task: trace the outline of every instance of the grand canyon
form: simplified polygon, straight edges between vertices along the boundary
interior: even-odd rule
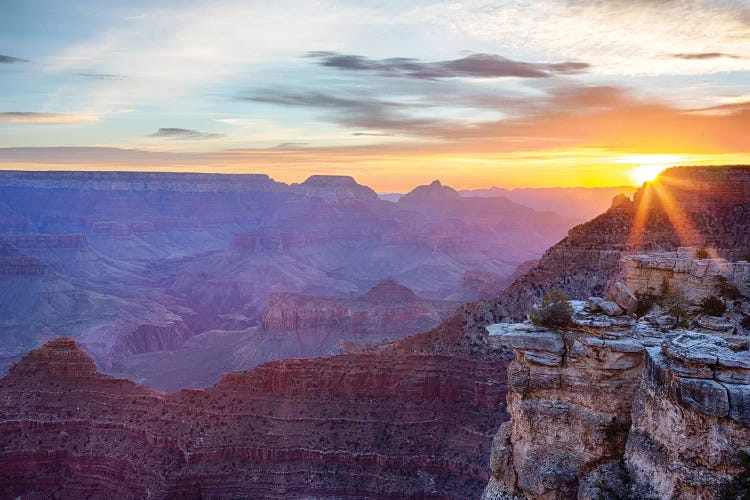
[[[421,498],[497,497],[506,494],[592,498],[623,486],[615,465],[620,457],[632,464],[633,484],[646,489],[657,464],[645,444],[661,438],[663,454],[683,457],[685,442],[665,441],[658,406],[684,404],[710,416],[711,423],[685,422],[707,435],[704,439],[722,457],[707,483],[696,459],[684,458],[683,470],[693,478],[691,490],[660,486],[674,496],[691,495],[728,482],[741,471],[734,453],[749,434],[745,393],[744,353],[727,348],[727,375],[712,375],[731,389],[727,409],[715,411],[703,386],[692,386],[689,401],[677,384],[677,403],[665,399],[672,390],[638,389],[643,365],[645,380],[657,380],[653,366],[662,340],[686,343],[689,354],[665,354],[686,365],[675,380],[703,382],[715,364],[690,360],[718,355],[714,345],[746,346],[748,303],[739,299],[722,321],[699,315],[688,329],[667,323],[657,313],[636,320],[621,298],[659,288],[664,275],[689,292],[688,283],[705,296],[715,293],[714,276],[730,274],[731,282],[747,295],[750,267],[743,259],[750,251],[750,167],[670,169],[629,197],[618,194],[604,213],[574,228],[504,290],[460,306],[460,294],[486,292],[467,286],[466,272],[456,273],[451,290],[441,292],[440,284],[420,288],[391,266],[363,286],[374,286],[363,293],[330,295],[275,291],[264,298],[242,295],[238,269],[259,273],[247,263],[259,255],[291,263],[300,247],[282,245],[265,254],[259,233],[221,231],[229,247],[163,260],[172,277],[145,272],[156,261],[144,251],[128,262],[114,251],[98,251],[94,245],[141,245],[168,238],[155,228],[140,236],[99,231],[100,221],[74,220],[80,233],[5,236],[9,267],[18,261],[36,264],[6,275],[8,284],[58,281],[79,284],[78,301],[102,295],[108,280],[120,286],[109,295],[126,304],[160,312],[163,323],[126,330],[117,322],[91,329],[62,331],[56,322],[39,327],[44,315],[19,324],[30,332],[20,337],[36,348],[12,361],[1,384],[3,461],[0,477],[3,495],[36,498],[111,495],[126,498],[328,497]],[[622,308],[608,316],[582,303],[563,332],[516,324],[548,290],[562,290],[574,301],[615,294]],[[367,192],[348,179],[345,191],[336,178],[334,194],[320,188],[295,202],[342,211],[362,207],[353,193]],[[185,269],[199,269],[216,292],[222,282],[234,292],[209,296],[179,296],[177,282],[202,282]],[[25,285],[20,296],[34,305],[50,298],[50,291]],[[488,199],[493,208],[506,207],[547,220],[553,216],[521,208],[503,199]],[[439,257],[462,249],[441,235],[432,248]],[[454,213],[443,198],[448,188],[434,184],[414,191],[437,193],[442,211]],[[68,259],[45,260],[44,246],[69,250]],[[13,220],[44,221],[25,203],[26,216],[16,207]],[[393,251],[395,237],[385,230],[378,247]],[[674,273],[699,265],[701,281]],[[440,210],[402,214],[402,217],[441,217]],[[363,249],[367,242],[355,214],[350,216]],[[89,321],[106,321],[108,310],[99,306]],[[44,174],[44,185],[24,189],[49,189],[55,174]],[[173,222],[166,234],[192,234]],[[391,276],[399,278],[433,300],[421,297]],[[55,196],[23,197],[53,204]],[[712,256],[696,257],[697,248],[709,248]],[[106,264],[112,275],[91,272]],[[679,225],[668,212],[679,206]],[[117,185],[131,196],[133,183]],[[558,441],[559,433],[570,433],[570,441]],[[581,341],[553,340],[562,334]],[[218,263],[231,263],[232,274]]]
[[[3,0],[0,4],[0,500],[387,500],[749,500],[750,494],[750,12],[747,0],[314,0],[130,0]]]

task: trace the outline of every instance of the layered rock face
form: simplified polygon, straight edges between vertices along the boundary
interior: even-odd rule
[[[746,340],[736,343],[716,336],[689,332],[671,335],[661,346],[646,349],[643,379],[633,405],[632,420],[625,455],[626,463],[634,482],[643,486],[660,498],[714,498],[731,479],[743,471],[740,462],[740,452],[746,451],[750,439],[750,355]]]
[[[582,302],[575,302],[574,326],[559,331],[527,324],[497,324],[488,327],[490,343],[515,349],[516,357],[508,369],[508,411],[512,420],[503,425],[495,438],[491,460],[493,475],[485,494],[486,499],[502,498],[502,494],[518,494],[530,498],[595,498],[585,492],[590,487],[587,475],[599,467],[616,462],[624,453],[632,401],[641,380],[643,343],[659,343],[658,339],[647,337],[635,339],[632,335],[634,321],[625,317],[612,317],[587,311]]]
[[[391,498],[476,498],[489,478],[488,458],[493,433],[503,418],[506,362],[502,354],[481,347],[481,334],[467,335],[474,314],[466,310],[433,331],[361,353],[309,360],[279,360],[246,372],[227,375],[211,389],[162,393],[96,372],[93,361],[70,339],[54,340],[23,358],[0,383],[0,496],[30,498],[79,498],[105,495],[118,498],[292,498],[308,497]]]
[[[641,187],[635,194],[632,201],[623,195],[615,197],[609,210],[590,221],[573,228],[565,239],[545,252],[538,265],[519,279],[500,296],[499,312],[511,320],[522,320],[534,302],[538,302],[547,290],[561,290],[573,299],[584,299],[591,295],[603,295],[615,279],[623,275],[622,257],[628,254],[659,251],[674,251],[683,246],[707,247],[717,256],[738,262],[750,253],[750,166],[733,167],[685,167],[668,169],[656,180]]]
[[[281,333],[299,333],[313,335],[318,332],[328,335],[337,333],[342,340],[380,343],[388,339],[392,340],[431,329],[450,316],[457,303],[448,301],[426,300],[419,297],[410,289],[390,279],[378,284],[365,294],[355,298],[318,297],[299,294],[275,294],[271,296],[262,316],[262,326],[264,330]]]
[[[730,262],[721,258],[696,258],[696,247],[683,247],[674,252],[664,252],[641,255],[632,255],[625,259],[625,267],[626,283],[629,289],[639,294],[656,293],[665,285],[672,289],[679,289],[691,300],[696,302],[716,294],[717,278],[722,277],[730,284],[736,286],[741,292],[750,293],[750,261]]]
[[[529,323],[488,325],[489,343],[514,349],[517,358],[508,366],[508,411],[512,420],[502,425],[494,441],[491,462],[493,476],[483,496],[489,500],[519,495],[525,498],[691,498],[710,499],[729,488],[735,477],[745,472],[740,458],[750,440],[750,353],[747,336],[715,333],[690,311],[691,330],[672,328],[656,310],[639,319],[624,313],[635,308],[634,296],[624,284],[618,282],[609,293],[612,302],[599,298],[571,302],[574,313],[569,324],[560,328],[539,327]],[[650,271],[659,276],[664,271],[657,266]],[[743,307],[738,301],[729,304],[734,309]],[[641,262],[646,256],[635,256],[634,260]]]

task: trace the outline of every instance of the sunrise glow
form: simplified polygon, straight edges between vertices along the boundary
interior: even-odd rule
[[[110,5],[93,15],[87,2],[74,2],[67,9],[53,3],[31,15],[23,2],[12,2],[2,17],[9,27],[0,31],[0,169],[59,170],[113,170],[265,173],[282,182],[301,182],[313,173],[350,175],[379,191],[404,191],[437,177],[457,188],[641,185],[670,165],[745,164],[750,157],[747,80],[750,64],[748,40],[734,35],[748,28],[730,5],[718,2],[710,9],[688,3],[634,2],[524,2],[521,11],[515,1],[490,2],[309,3],[286,1],[273,5],[224,0],[217,2],[132,2]],[[45,26],[63,23],[67,30],[47,30]]]

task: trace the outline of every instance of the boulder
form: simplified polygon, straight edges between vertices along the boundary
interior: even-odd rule
[[[588,298],[586,307],[592,312],[596,312],[600,310],[600,306],[604,299],[600,297],[597,297],[593,296]]]
[[[609,291],[608,298],[622,308],[626,313],[631,314],[636,311],[638,304],[638,300],[630,289],[624,284],[618,281]]]
[[[619,305],[612,301],[602,301],[600,304],[600,308],[603,312],[609,316],[618,316],[622,315],[624,311]]]

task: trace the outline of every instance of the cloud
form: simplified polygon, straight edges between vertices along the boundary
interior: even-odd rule
[[[306,147],[310,144],[306,142],[286,142],[278,144],[273,148],[276,149],[297,149]]]
[[[680,53],[670,54],[669,57],[677,59],[690,60],[706,60],[726,58],[735,59],[743,59],[743,57],[735,54],[730,54],[718,52],[699,52],[695,53]]]
[[[0,54],[0,64],[8,64],[23,63],[30,62],[28,60],[9,56]]]
[[[591,72],[602,75],[644,75],[705,74],[732,71],[746,71],[750,69],[750,59],[717,58],[710,64],[697,65],[694,59],[676,59],[666,62],[663,55],[674,53],[677,46],[683,54],[702,53],[708,47],[715,47],[727,54],[747,54],[750,37],[747,24],[750,19],[746,1],[734,0],[631,1],[627,0],[505,0],[501,2],[489,0],[464,0],[460,2],[426,2],[406,14],[412,22],[432,23],[435,30],[443,30],[445,38],[459,37],[486,46],[500,46],[511,53],[530,53],[548,57],[558,54],[575,54],[576,58],[592,65]]]
[[[219,138],[224,136],[224,134],[208,133],[196,131],[196,130],[180,128],[159,128],[156,132],[152,133],[148,137],[164,138],[180,140],[198,140]]]
[[[276,90],[260,92],[249,96],[240,97],[241,100],[292,107],[317,108],[327,112],[326,120],[343,126],[379,130],[396,130],[412,133],[421,129],[425,134],[429,129],[444,127],[448,122],[444,119],[426,117],[416,117],[408,111],[420,108],[433,107],[428,103],[410,103],[382,100],[374,98],[361,96],[343,97],[317,91],[296,92],[292,91]]]
[[[584,62],[570,61],[558,63],[533,63],[517,61],[493,54],[474,54],[458,59],[433,62],[424,62],[410,58],[392,58],[375,60],[359,55],[350,55],[331,52],[318,51],[309,53],[305,56],[316,59],[321,66],[349,71],[367,71],[390,77],[404,77],[424,79],[431,79],[461,77],[482,78],[516,77],[523,78],[545,78],[562,74],[574,74],[586,72],[591,65]]]
[[[374,137],[381,136],[390,136],[393,134],[383,133],[363,132],[356,132],[351,134],[351,135],[356,136],[376,136]]]
[[[90,122],[95,122],[99,120],[96,116],[77,114],[40,113],[40,112],[0,112],[0,122],[38,124],[66,124]]]
[[[96,73],[79,73],[79,76],[82,76],[88,78],[104,80],[122,80],[130,78],[120,74]]]

